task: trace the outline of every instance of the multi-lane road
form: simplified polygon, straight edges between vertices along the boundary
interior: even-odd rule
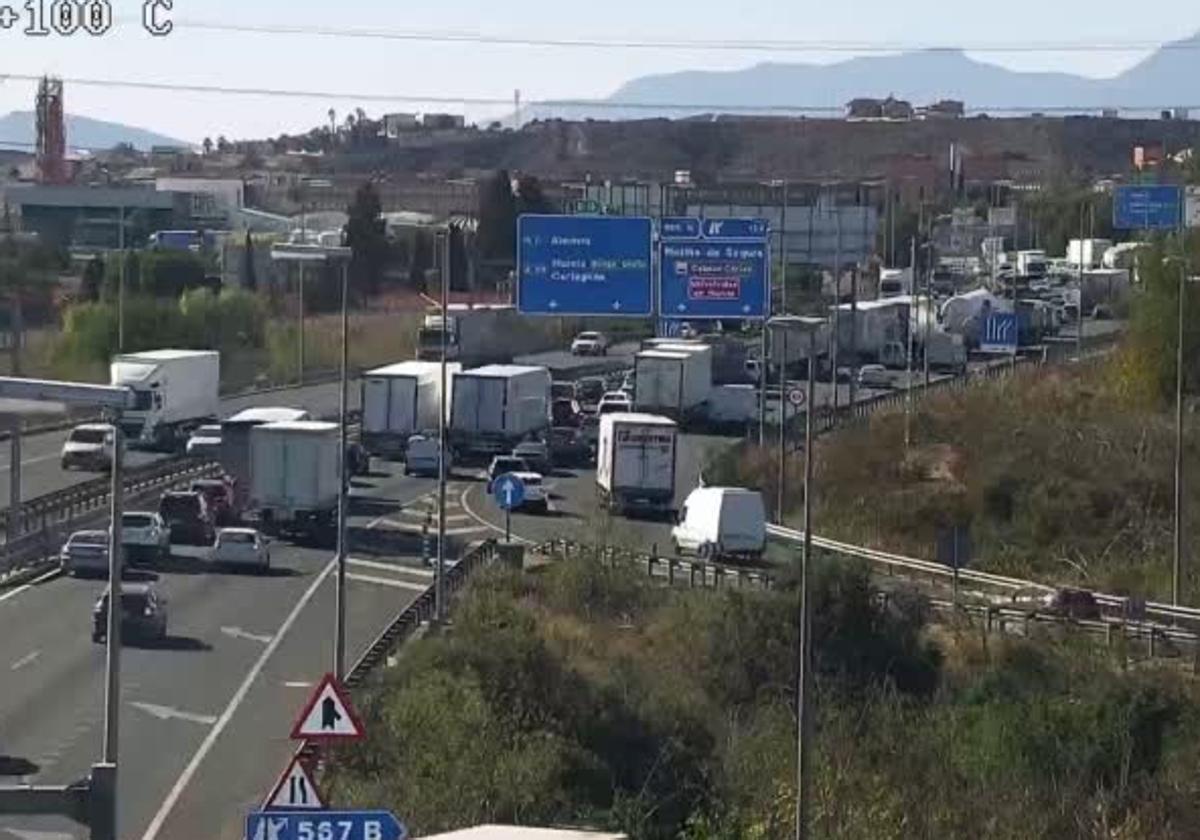
[[[121,838],[176,840],[240,839],[245,813],[258,804],[294,748],[287,735],[307,693],[332,662],[334,586],[330,551],[274,543],[272,573],[262,576],[224,573],[198,561],[175,560],[147,575],[168,599],[169,637],[162,644],[123,646],[120,748],[119,827]],[[103,734],[104,646],[91,642],[91,609],[105,582],[56,576],[30,587],[0,592],[0,754],[7,783],[63,784],[81,778],[100,754]],[[404,478],[391,464],[356,483],[351,524],[358,546],[348,566],[348,661],[353,662],[396,614],[431,583],[432,575],[419,559],[420,531],[435,485],[432,481]],[[0,816],[0,839],[49,840],[87,837],[85,830],[61,818]],[[489,530],[458,511],[457,503],[451,514],[453,548]]]
[[[69,432],[57,431],[25,436],[22,441],[22,499],[27,500],[94,479],[97,473],[62,470],[60,464],[61,448]],[[315,416],[334,416],[339,409],[339,391],[337,383],[325,383],[271,392],[231,396],[221,399],[221,412],[223,417],[231,416],[246,408],[266,405],[304,408]],[[0,442],[0,508],[9,504],[9,475],[11,468],[10,452],[7,442]],[[127,466],[139,466],[167,456],[140,452],[129,452],[126,462]],[[360,389],[356,381],[350,387],[348,396],[352,410],[358,408]]]

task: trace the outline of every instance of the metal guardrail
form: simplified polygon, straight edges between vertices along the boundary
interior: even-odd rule
[[[104,487],[66,500],[58,506],[48,506],[35,515],[27,511],[21,537],[5,544],[0,551],[0,577],[51,557],[57,553],[61,539],[71,532],[107,520],[109,497],[108,479],[102,479]],[[125,478],[124,485],[126,499],[133,503],[142,497],[218,473],[219,467],[215,462],[190,459],[185,462],[169,462],[149,467]]]
[[[953,581],[955,570],[936,562],[903,556],[813,535],[813,546],[828,552],[858,558],[886,568],[892,573],[927,579],[943,584]],[[960,568],[958,575],[959,582],[1010,595],[1019,591],[1050,593],[1055,591],[1056,587],[1032,581]],[[1183,621],[1200,623],[1200,609],[1151,602],[1137,605],[1137,610],[1148,616],[1173,623]],[[1131,613],[1132,603],[1130,598],[1103,593],[1093,593],[1097,604],[1114,614],[1124,617]],[[802,544],[804,532],[776,525],[767,525],[768,538],[791,544]]]
[[[648,577],[666,580],[669,585],[685,582],[692,588],[728,588],[731,581],[736,582],[736,588],[753,587],[768,589],[774,584],[770,574],[761,570],[660,556],[656,552],[648,553],[610,546],[591,546],[564,539],[555,539],[536,545],[533,550],[543,554],[559,554],[568,559],[572,553],[579,554],[589,553],[597,556],[601,561],[613,564],[620,563],[645,567]]]

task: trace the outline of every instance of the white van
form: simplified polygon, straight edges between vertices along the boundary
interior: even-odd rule
[[[766,521],[763,501],[759,491],[738,488],[702,487],[694,490],[689,494],[678,516],[678,524],[672,529],[672,540],[677,554],[693,554],[705,560],[731,559],[748,560],[760,560],[765,548],[766,536]]]

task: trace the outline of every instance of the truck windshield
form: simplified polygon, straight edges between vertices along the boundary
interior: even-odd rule
[[[75,443],[96,444],[101,444],[105,442],[107,432],[100,429],[76,429],[71,434],[70,440]]]
[[[132,410],[139,411],[146,411],[150,410],[152,406],[153,396],[152,391],[135,389]]]

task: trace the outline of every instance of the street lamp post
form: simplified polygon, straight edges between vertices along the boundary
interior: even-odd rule
[[[289,243],[275,245],[271,252],[272,259],[279,262],[296,262],[302,267],[308,263],[340,262],[342,271],[341,344],[341,363],[339,390],[340,427],[339,431],[340,449],[338,461],[340,474],[337,507],[335,623],[334,670],[339,679],[345,676],[346,618],[346,568],[348,553],[348,506],[349,484],[347,472],[348,422],[348,378],[349,374],[348,353],[348,264],[353,252],[349,247]]]
[[[1175,417],[1174,511],[1173,557],[1172,580],[1172,605],[1179,606],[1181,598],[1181,587],[1184,541],[1183,527],[1184,445],[1184,434],[1183,430],[1184,414],[1183,407],[1185,320],[1187,281],[1186,241],[1181,238],[1183,257],[1180,262],[1179,275],[1177,325]]]

